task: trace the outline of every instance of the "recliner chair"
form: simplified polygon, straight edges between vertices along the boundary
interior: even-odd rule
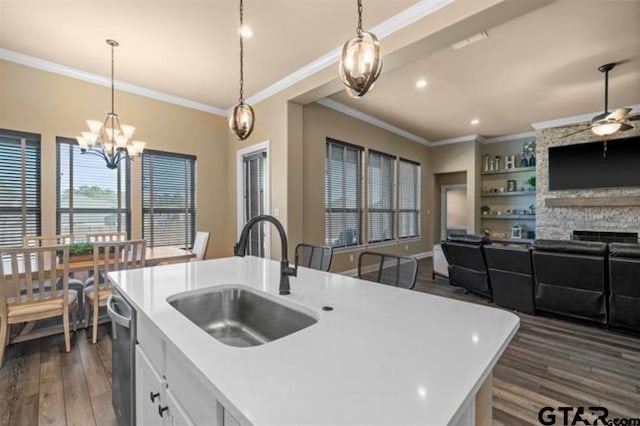
[[[441,243],[444,252],[449,265],[449,276],[450,284],[461,287],[471,292],[490,298],[492,298],[492,293],[484,254],[483,247],[489,243],[488,239],[483,236],[471,235],[450,235],[447,240]]]
[[[492,292],[494,301],[497,305],[529,314],[535,314],[534,293],[534,282],[531,255],[531,250],[527,248],[484,246],[485,256],[487,263]]]
[[[547,240],[536,240],[534,244],[533,259],[535,282],[535,302],[536,310],[602,323],[607,323],[606,288],[607,281],[606,272],[607,244],[598,242]]]
[[[608,246],[610,251],[609,258],[609,324],[613,326],[625,328],[640,331],[640,245],[634,244],[613,243]]]

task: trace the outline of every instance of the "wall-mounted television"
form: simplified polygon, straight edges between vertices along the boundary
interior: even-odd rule
[[[632,137],[607,141],[606,155],[604,155],[604,141],[553,147],[549,148],[549,190],[558,190],[583,189],[614,187],[640,187],[640,137]]]

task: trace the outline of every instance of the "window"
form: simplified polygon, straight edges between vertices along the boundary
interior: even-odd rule
[[[399,166],[398,174],[399,186],[399,207],[398,211],[399,219],[399,235],[400,239],[418,237],[420,234],[419,220],[420,216],[420,164],[406,159],[399,159]]]
[[[368,157],[369,161],[368,168],[368,225],[369,243],[373,243],[394,240],[394,229],[395,207],[394,197],[395,181],[395,157],[369,149]]]
[[[75,140],[64,138],[57,138],[57,234],[74,234],[74,241],[85,241],[87,233],[126,232],[130,236],[129,160],[124,160],[116,170],[107,169],[104,159],[89,153],[82,154],[80,149]]]
[[[361,244],[362,214],[362,154],[363,148],[329,139],[327,139],[325,165],[325,238],[326,244],[335,248],[352,246]]]
[[[145,150],[142,159],[142,193],[143,235],[149,247],[166,246],[192,247],[195,233],[196,219],[195,180],[196,157],[187,155]]]
[[[23,246],[24,235],[41,235],[41,216],[40,189],[41,185],[40,170],[40,135],[15,132],[7,130],[0,130],[0,247]]]

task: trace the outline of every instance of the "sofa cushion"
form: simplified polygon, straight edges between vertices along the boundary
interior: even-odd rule
[[[534,243],[535,250],[540,251],[560,253],[566,253],[599,256],[604,256],[607,252],[608,247],[606,243],[586,241],[560,240],[536,240]]]
[[[616,243],[611,243],[609,247],[610,256],[617,257],[640,258],[640,244]]]

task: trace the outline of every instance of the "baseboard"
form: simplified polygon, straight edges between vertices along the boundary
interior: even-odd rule
[[[434,256],[432,251],[425,251],[427,252],[421,252],[411,256],[418,260]],[[351,277],[357,277],[358,273],[357,268],[345,271],[339,273],[339,274]],[[378,267],[375,265],[371,265],[363,268],[363,273],[369,273],[375,271]],[[385,263],[385,268],[389,266],[393,266],[394,262],[393,261],[389,261]]]

